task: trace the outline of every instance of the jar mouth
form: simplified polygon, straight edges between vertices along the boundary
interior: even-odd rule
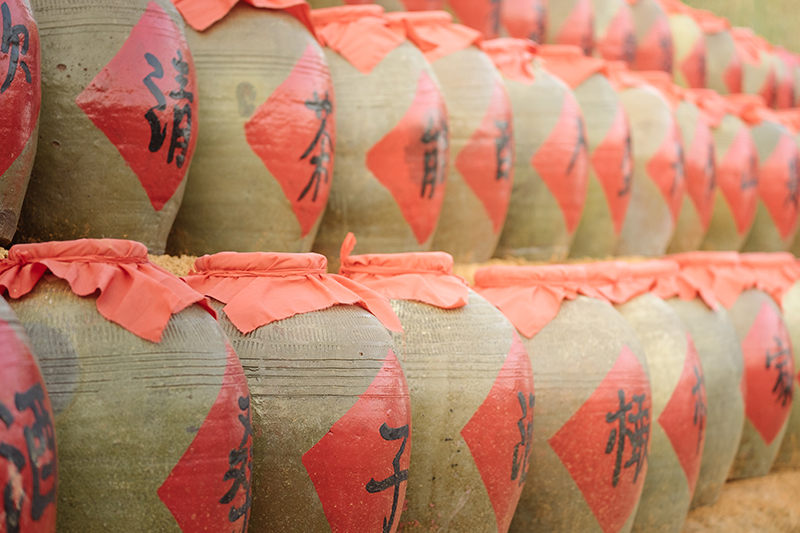
[[[434,11],[396,12],[385,13],[383,16],[390,21],[407,21],[413,24],[416,23],[428,23],[447,24],[452,23],[453,19],[451,14],[445,11],[436,10]]]
[[[337,22],[352,22],[367,17],[382,17],[384,13],[384,9],[381,5],[367,4],[365,5],[353,5],[324,8],[315,9],[311,10],[311,19],[314,25],[318,27]]]
[[[798,261],[793,254],[786,252],[780,252],[776,253],[745,253],[740,255],[740,258],[743,265],[753,267],[778,267],[786,265],[797,265]]]
[[[500,265],[480,268],[475,273],[475,286],[484,288],[493,287],[499,288],[506,287],[521,287],[545,285],[571,285],[575,286],[590,285],[586,265],[582,264],[574,265],[510,266]]]
[[[350,273],[360,273],[380,275],[396,275],[413,273],[422,274],[453,275],[453,266],[454,262],[452,256],[444,252],[413,252],[409,253],[383,254],[364,254],[343,256],[339,273],[345,274]]]
[[[296,275],[325,274],[327,267],[327,260],[324,256],[314,253],[285,253],[263,252],[240,253],[234,252],[223,252],[215,254],[203,256],[195,260],[193,269],[189,275],[197,275],[235,277],[262,277]]]
[[[688,252],[667,256],[667,259],[675,261],[682,267],[693,266],[726,267],[738,266],[741,265],[741,256],[736,252],[696,251],[698,252]]]
[[[23,263],[34,263],[46,260],[56,260],[60,262],[105,263],[149,263],[147,248],[141,243],[129,240],[115,239],[80,239],[69,241],[57,241],[41,243],[21,244],[12,246],[8,254],[8,260]]]

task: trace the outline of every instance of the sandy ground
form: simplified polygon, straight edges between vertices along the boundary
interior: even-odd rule
[[[690,513],[683,529],[683,533],[717,532],[722,533],[788,533],[800,532],[800,470],[777,472],[763,478],[731,482],[724,487],[720,499],[714,506],[697,509]]]
[[[163,255],[158,256],[154,255],[149,255],[150,260],[178,277],[186,276],[192,268],[196,257],[192,256],[183,255],[179,257],[175,256]]]

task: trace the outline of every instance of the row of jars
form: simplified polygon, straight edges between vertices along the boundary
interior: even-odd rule
[[[9,57],[8,91],[0,99],[14,108],[0,188],[0,244],[11,240],[18,222],[17,243],[92,237],[121,237],[143,242],[151,252],[200,255],[224,250],[305,252],[313,249],[335,260],[339,243],[349,230],[360,234],[359,252],[449,251],[458,261],[484,261],[494,254],[538,259],[635,254],[652,256],[695,249],[769,251],[792,249],[797,229],[797,112],[773,114],[759,96],[732,95],[723,101],[712,91],[680,89],[664,72],[631,73],[623,64],[585,56],[574,46],[537,46],[520,38],[482,41],[478,32],[452,22],[445,12],[388,13],[373,5],[310,10],[304,2],[272,9],[238,3],[227,9],[207,9],[201,0],[175,2],[182,15],[168,2],[104,3],[67,7],[53,0],[36,0],[33,13],[24,0],[14,0],[3,13],[22,44]],[[84,33],[73,32],[76,26],[94,28]]]
[[[800,412],[791,406],[797,378],[792,344],[800,333],[800,267],[792,255],[697,252],[656,260],[517,267],[491,266],[477,270],[472,287],[453,273],[453,259],[444,252],[350,255],[356,243],[350,234],[342,245],[340,275],[326,274],[326,259],[318,254],[224,253],[201,257],[181,280],[149,261],[144,245],[124,240],[86,240],[17,245],[0,264],[0,359],[0,477],[4,532],[169,531],[383,532],[440,530],[501,533],[545,530],[582,532],[680,531],[689,508],[713,504],[726,480],[762,476],[775,464],[800,467]]]

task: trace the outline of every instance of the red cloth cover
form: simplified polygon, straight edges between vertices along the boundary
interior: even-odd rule
[[[691,99],[704,113],[712,128],[718,128],[726,114],[730,114],[730,108],[725,98],[715,91],[710,89],[690,89],[686,91]]]
[[[532,41],[524,39],[505,38],[482,41],[481,48],[487,53],[503,76],[511,80],[528,85],[533,84],[535,80],[532,62],[537,52],[538,45]]]
[[[198,31],[203,31],[226,16],[229,12],[240,0],[171,0],[189,26]],[[241,0],[257,8],[277,10],[283,10],[296,18],[307,27],[312,34],[316,36],[310,13],[310,5],[304,0]]]
[[[786,294],[800,278],[800,264],[792,253],[753,253],[741,254],[741,262],[752,271],[756,288],[770,294],[778,305],[782,306],[783,299]]]
[[[691,13],[694,19],[706,34],[715,34],[730,30],[731,28],[730,22],[725,18],[717,16],[711,11],[699,9],[692,9]]]
[[[341,55],[362,73],[368,74],[383,60],[385,56],[407,39],[401,27],[390,28],[390,23],[383,15],[383,7],[376,5],[355,5],[349,6],[316,9],[310,14],[320,43]]]
[[[443,252],[350,255],[356,244],[356,238],[349,232],[343,243],[340,257],[341,265],[339,273],[370,288],[389,299],[418,301],[444,309],[454,309],[468,305],[469,289],[465,280],[453,274],[453,257]]]
[[[750,126],[756,126],[765,121],[779,122],[778,116],[771,108],[767,107],[766,103],[763,97],[759,95],[745,94],[734,94],[725,96],[729,111],[739,117]]]
[[[432,63],[441,58],[480,42],[482,37],[480,32],[466,26],[452,23],[452,17],[449,13],[442,11],[419,11],[415,12],[398,12],[388,13],[384,16],[389,22],[392,29],[402,26],[402,34],[422,51],[428,61]]]
[[[776,115],[779,121],[793,133],[796,135],[800,133],[800,108],[793,108],[791,109],[781,110],[776,112]]]
[[[295,315],[324,309],[337,305],[357,305],[372,313],[390,330],[403,331],[399,320],[386,299],[372,290],[341,276],[326,273],[327,259],[320,254],[262,253],[246,253],[224,252],[199,258],[195,261],[194,268],[183,280],[191,287],[201,293],[225,304],[224,311],[236,328],[244,334],[275,321],[285,319]]]
[[[737,252],[689,252],[668,256],[668,259],[676,261],[680,266],[680,271],[674,275],[667,275],[659,277],[653,292],[664,299],[678,297],[682,300],[689,301],[699,297],[712,309],[717,309],[719,303],[728,308],[732,307],[742,291],[756,286],[752,271],[743,265]]]
[[[673,108],[673,110],[677,108],[681,101],[685,98],[684,89],[673,83],[673,78],[671,74],[663,71],[637,71],[635,75],[657,89],[661,92]]]
[[[606,61],[602,59],[586,56],[581,48],[577,46],[559,45],[543,45],[538,48],[538,56],[542,58],[548,71],[565,81],[571,88],[575,89],[591,76],[597,73],[606,74]]]
[[[153,342],[159,342],[170,317],[195,303],[199,304],[216,317],[204,296],[191,289],[170,273],[149,261],[146,247],[139,242],[111,239],[83,239],[72,241],[16,245],[11,248],[7,259],[0,260],[0,295],[7,290],[11,298],[18,299],[29,293],[47,272],[68,282],[73,292],[79,296],[89,296],[99,291],[96,306],[102,316],[140,337]]]
[[[620,91],[633,87],[647,86],[646,82],[637,76],[635,72],[631,71],[627,63],[620,61],[607,62],[606,73],[615,90]]]
[[[667,260],[649,260],[641,262],[631,263],[621,261],[592,263],[586,265],[589,281],[594,284],[598,292],[608,301],[615,304],[624,304],[636,297],[652,291],[658,279],[665,276],[674,276],[680,271],[680,266],[675,261]]]

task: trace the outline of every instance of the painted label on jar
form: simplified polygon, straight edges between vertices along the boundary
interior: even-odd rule
[[[173,196],[183,180],[192,157],[197,138],[198,124],[198,96],[194,63],[182,32],[158,4],[151,1],[119,51],[76,98],[76,104],[105,135],[137,176],[155,210],[159,212]]]
[[[546,43],[547,23],[547,8],[544,0],[504,0],[501,5],[501,23],[511,37],[529,39],[537,43]]]
[[[455,166],[463,178],[481,202],[492,223],[495,233],[499,233],[505,220],[509,205],[513,181],[514,163],[514,141],[511,105],[504,84],[498,79],[496,81],[489,107],[478,129],[473,133],[468,142],[456,157]]]
[[[0,116],[4,117],[0,130],[0,137],[3,141],[3,148],[0,152],[0,176],[2,176],[17,159],[30,138],[38,120],[41,102],[40,57],[40,46],[38,30],[31,11],[25,3],[20,0],[8,0],[0,3],[0,17],[3,25],[2,36],[0,42]]]
[[[333,87],[327,65],[319,48],[310,44],[287,78],[254,113],[245,126],[245,134],[248,144],[279,183],[300,225],[303,238],[309,233],[324,211],[330,190],[335,148],[335,115]]]
[[[707,81],[706,61],[707,53],[706,41],[702,33],[698,38],[687,56],[680,62],[679,69],[690,88],[702,88],[706,87]]]
[[[794,366],[792,349],[787,329],[779,314],[766,301],[762,306],[742,345],[745,368],[744,372],[746,388],[745,413],[766,444],[770,445],[778,435],[785,424],[791,410],[793,391]]]
[[[708,230],[713,214],[715,199],[716,181],[715,177],[716,169],[715,149],[711,131],[709,126],[702,118],[698,118],[696,123],[693,141],[685,155],[686,190],[697,212],[704,231]]]
[[[251,503],[252,451],[253,432],[251,421],[250,397],[246,379],[237,355],[228,343],[227,348],[227,362],[221,388],[214,403],[192,442],[157,492],[159,497],[169,510],[184,533],[197,533],[209,531],[246,532],[249,519]]]
[[[530,455],[533,438],[535,397],[533,378],[529,355],[515,331],[511,349],[487,397],[460,433],[468,447],[486,488],[496,517],[497,531],[503,533],[508,530],[528,475]]]
[[[577,228],[583,212],[588,186],[588,148],[584,121],[578,102],[571,91],[565,89],[561,113],[558,122],[546,140],[532,157],[530,163],[536,170],[559,205],[567,229],[571,234]]]
[[[728,90],[728,94],[736,94],[742,92],[743,84],[743,66],[742,61],[737,51],[732,50],[730,60],[723,74],[723,80]]]
[[[555,40],[557,44],[578,46],[582,48],[584,54],[591,55],[594,47],[594,10],[592,4],[592,0],[574,0],[574,5],[569,15],[564,21]]]
[[[597,147],[591,157],[591,162],[597,177],[604,191],[616,235],[620,235],[631,198],[630,194],[633,175],[633,166],[630,133],[627,116],[623,107],[618,104],[615,118],[609,131],[605,138]]]
[[[42,377],[32,355],[8,323],[0,319],[0,366],[3,370],[0,376],[0,495],[0,530],[6,533],[33,532],[47,533],[55,531],[56,512],[57,460],[53,412]]]
[[[685,189],[684,166],[684,156],[681,141],[681,135],[677,123],[673,121],[659,150],[647,164],[647,172],[649,176],[659,189],[670,212],[673,222],[677,222],[682,205]]]
[[[758,192],[761,199],[768,211],[776,228],[782,239],[786,240],[796,231],[798,219],[798,209],[800,205],[800,183],[798,173],[800,169],[800,153],[797,146],[790,135],[787,133],[782,135],[780,140],[772,153],[759,169]]]
[[[738,235],[743,237],[750,229],[756,216],[758,197],[758,160],[757,149],[748,128],[742,125],[736,136],[725,155],[718,158],[719,163],[717,167],[716,176],[717,182],[729,208],[735,222]]]
[[[615,533],[621,530],[638,503],[644,484],[650,447],[651,401],[650,383],[646,371],[628,347],[623,347],[617,361],[591,396],[548,442],[559,457],[583,495],[586,502],[605,533]]]
[[[664,15],[657,17],[643,38],[638,40],[637,47],[635,65],[635,70],[659,70],[670,73],[673,73],[673,66],[674,50],[673,46],[672,33],[667,17]]]
[[[448,117],[443,97],[436,85],[427,72],[422,71],[419,76],[416,94],[410,107],[398,124],[370,149],[366,156],[366,166],[375,177],[389,190],[419,243],[424,243],[430,238],[437,225],[445,192],[449,147]]]
[[[342,418],[310,449],[301,458],[320,499],[324,513],[332,531],[356,531],[394,533],[397,529],[406,493],[411,446],[411,412],[408,388],[403,372],[394,353],[390,349],[383,365],[371,384]]]
[[[616,13],[609,24],[602,39],[597,44],[597,48],[604,59],[615,61],[624,61],[630,65],[635,61],[636,53],[636,45],[635,22],[631,11],[626,4],[621,3]]]
[[[658,419],[671,444],[686,477],[690,493],[693,493],[699,475],[706,434],[706,424],[707,410],[705,380],[701,363],[691,335],[687,333],[687,351],[681,375],[675,388],[667,404]]]
[[[484,38],[491,39],[498,37],[499,33],[501,0],[449,0],[449,4],[461,23],[482,33]]]

